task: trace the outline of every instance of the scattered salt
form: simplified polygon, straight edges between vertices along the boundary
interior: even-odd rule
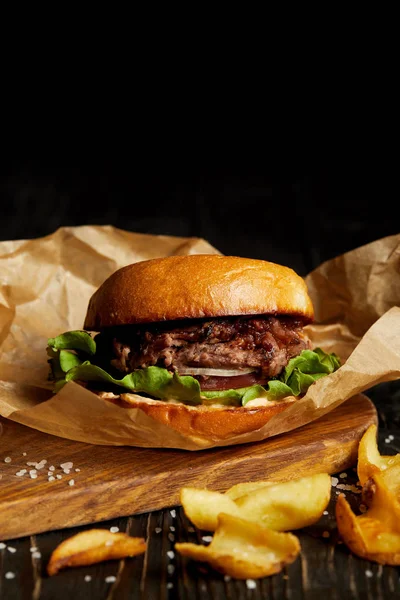
[[[119,528],[114,526],[115,527],[111,527],[110,530],[111,533],[117,533],[119,532]]]
[[[57,479],[53,476],[51,475],[48,477],[48,481],[51,482],[56,480]]]
[[[70,469],[65,469],[63,470],[64,474],[69,474],[70,473]]]
[[[75,482],[74,479],[70,479],[72,480],[69,480],[68,484],[71,486],[74,486]]]
[[[16,548],[9,546],[8,545],[7,550],[11,553],[15,553],[17,551]]]
[[[57,479],[61,480],[62,479],[62,475],[61,474],[57,474],[56,477]]]
[[[5,578],[8,579],[14,579],[15,577],[15,573],[9,571],[5,573]]]
[[[173,542],[175,541],[175,537],[174,534],[170,533],[169,532],[168,537],[169,541]]]
[[[37,473],[35,472],[31,472],[30,475],[31,479],[36,479],[37,477]]]
[[[331,477],[331,485],[334,487],[336,487],[339,482],[339,479],[336,477]]]
[[[329,513],[326,509],[323,513],[323,515],[328,515]]]
[[[54,466],[50,466],[49,469],[49,471],[54,471],[55,469],[55,467]]]
[[[6,544],[2,542],[0,542],[0,550],[2,550],[6,548]]]
[[[247,589],[255,589],[257,584],[256,585],[256,581],[252,579],[247,579],[246,581],[246,585]]]
[[[4,460],[5,463],[11,463],[12,460],[11,457],[5,457]]]
[[[174,551],[170,550],[166,552],[168,553],[167,554],[168,558],[172,559],[171,560],[173,559],[175,555]]]
[[[227,582],[229,582],[231,580],[231,576],[227,575],[224,576],[224,581]]]
[[[33,469],[29,471],[29,473],[32,477],[32,474],[36,474],[37,472],[37,470],[35,469]]]
[[[155,529],[155,533],[158,534],[163,530],[159,527],[156,527]]]
[[[85,575],[84,580],[86,582],[90,582],[92,579],[93,578],[89,575]]]
[[[176,516],[176,511],[177,510],[174,509],[170,510],[170,514],[172,518],[175,518]]]
[[[173,526],[171,526],[169,527],[170,531],[175,532],[175,527]]]
[[[341,478],[345,478],[347,477],[347,473],[345,472],[342,473],[338,476]]]
[[[205,542],[211,542],[213,538],[211,537],[213,536],[202,536],[202,540]]]
[[[80,469],[79,468],[75,468],[75,472],[80,472]]]
[[[389,440],[392,441],[394,440],[394,436],[390,434],[388,437]]]
[[[25,452],[23,452],[22,455],[25,456],[28,454]]]
[[[27,472],[26,469],[24,469],[22,470],[15,473],[15,474],[17,477],[21,477]]]
[[[36,467],[37,463],[35,462],[30,461],[25,464],[28,466],[32,466]]]
[[[30,550],[31,553],[37,552],[38,548],[35,546],[33,547],[31,547]]]
[[[175,570],[175,566],[172,564],[168,564],[167,567],[167,572],[170,576],[171,575],[173,574]]]
[[[108,583],[114,583],[116,581],[116,577],[114,576],[108,576],[105,578],[105,582]]]
[[[366,569],[365,574],[368,578],[373,577],[373,572],[369,570],[367,570]]]
[[[391,440],[389,438],[385,438],[385,443],[388,444],[389,444]]]
[[[40,559],[41,557],[41,553],[38,551],[36,551],[32,553],[32,558],[36,559]]]
[[[173,588],[173,584],[172,582],[168,582],[166,586],[168,588],[166,589],[171,589]]]

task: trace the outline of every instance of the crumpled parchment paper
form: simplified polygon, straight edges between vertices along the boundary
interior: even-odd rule
[[[104,400],[73,382],[68,383],[56,396],[51,393],[51,383],[47,382],[48,368],[46,350],[47,339],[65,331],[82,328],[89,298],[104,280],[116,269],[136,261],[168,255],[219,253],[204,239],[137,234],[107,226],[63,227],[43,239],[0,242],[0,415],[44,432],[75,440],[96,444],[178,448],[192,450],[214,447],[210,441],[182,436],[171,428],[154,421],[140,410],[121,408]],[[400,378],[400,307],[400,234],[382,239],[347,253],[323,264],[307,276],[306,281],[315,307],[316,323],[306,327],[314,345],[339,354],[344,364],[339,370],[313,384],[305,396],[274,417],[260,430],[218,443],[219,446],[257,441],[297,428],[324,415],[352,396],[382,382]]]

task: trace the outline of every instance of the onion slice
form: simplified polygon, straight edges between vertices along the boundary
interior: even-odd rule
[[[237,376],[243,375],[257,371],[253,368],[233,369],[224,369],[202,368],[188,367],[179,370],[179,375],[191,375],[218,376],[222,377]]]

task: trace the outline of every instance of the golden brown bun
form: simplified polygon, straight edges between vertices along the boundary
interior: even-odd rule
[[[251,408],[236,407],[191,406],[180,403],[170,403],[163,401],[149,399],[128,393],[117,396],[101,392],[99,395],[123,408],[136,408],[142,410],[146,415],[176,431],[186,437],[200,438],[214,443],[222,441],[226,441],[239,435],[248,433],[260,429],[274,416],[284,410],[297,399],[292,395],[278,402],[263,406]]]
[[[97,331],[112,326],[174,320],[189,318],[218,317],[239,315],[278,314],[298,316],[309,322],[313,320],[313,308],[304,280],[290,268],[260,260],[218,255],[190,255],[169,257],[138,262],[120,269],[108,278],[94,294],[90,300],[84,326],[86,330]]]

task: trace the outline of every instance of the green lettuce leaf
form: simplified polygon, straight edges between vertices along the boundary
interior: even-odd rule
[[[199,382],[192,376],[180,376],[163,368],[153,366],[137,370],[117,380],[105,370],[87,360],[96,354],[96,344],[89,334],[79,331],[65,333],[49,340],[49,346],[47,350],[55,384],[54,391],[58,391],[69,381],[84,381],[103,382],[136,393],[142,393],[161,400],[174,400],[193,405],[216,403],[237,406],[244,405],[257,398],[265,398],[272,401],[277,401],[291,395],[297,396],[306,392],[311,384],[334,371],[340,367],[340,359],[334,354],[327,354],[319,348],[304,351],[298,356],[290,360],[280,377],[269,382],[267,386],[256,385],[244,388],[216,391],[202,391]]]

